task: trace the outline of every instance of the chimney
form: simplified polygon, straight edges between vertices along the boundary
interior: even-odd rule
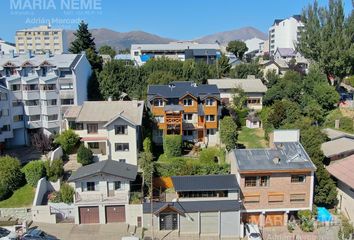
[[[275,164],[279,164],[280,162],[280,158],[277,156],[273,158],[273,163]]]
[[[168,85],[172,93],[173,88],[177,87],[175,85],[175,84],[170,83],[169,85]]]
[[[32,57],[32,50],[27,50],[27,55],[28,59],[31,59]]]
[[[337,119],[335,121],[335,126],[334,127],[335,129],[339,129],[340,125],[340,121],[341,120]]]
[[[110,97],[112,96],[108,97],[107,101],[110,102],[112,101],[112,97]]]
[[[13,58],[15,57],[15,53],[14,50],[9,50],[10,57]]]

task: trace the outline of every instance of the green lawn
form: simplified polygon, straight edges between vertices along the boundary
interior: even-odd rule
[[[0,208],[11,208],[24,207],[28,207],[32,206],[33,201],[35,193],[35,188],[31,187],[30,185],[26,184],[26,185],[22,187],[15,191],[11,197],[3,201],[0,201]]]
[[[264,130],[262,129],[250,129],[244,126],[241,131],[239,131],[238,139],[238,143],[245,145],[246,148],[264,148],[268,147],[267,142],[264,138]]]

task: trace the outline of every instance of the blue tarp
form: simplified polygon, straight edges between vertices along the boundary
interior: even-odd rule
[[[327,222],[332,221],[332,216],[328,210],[326,208],[322,207],[318,207],[317,209],[318,213],[317,220],[321,222]]]
[[[145,55],[141,55],[140,58],[142,62],[145,62],[149,60],[149,59],[155,57],[153,55],[143,54]]]

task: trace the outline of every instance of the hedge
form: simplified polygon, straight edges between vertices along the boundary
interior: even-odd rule
[[[19,160],[15,158],[8,156],[3,156],[5,157],[0,157],[0,185],[8,189],[11,193],[23,185],[24,181],[23,174],[21,171],[21,166]]]
[[[75,147],[78,143],[80,138],[79,137],[73,130],[70,129],[63,132],[55,138],[54,142],[60,145],[65,153],[68,154],[72,153]]]
[[[45,163],[46,174],[49,180],[49,181],[56,182],[59,178],[63,176],[64,172],[63,165],[63,161],[60,159],[56,159],[51,162],[50,160],[47,160]]]
[[[77,161],[83,165],[83,166],[88,165],[92,163],[93,163],[93,154],[91,150],[92,149],[87,148],[82,144],[81,144],[78,150],[77,155]]]
[[[68,204],[73,203],[73,197],[75,192],[74,190],[69,184],[65,183],[61,185],[60,191],[60,195],[61,201]]]
[[[36,160],[38,161],[32,161],[27,164],[23,167],[21,171],[25,174],[25,177],[28,184],[33,187],[36,187],[37,183],[41,178],[45,176],[45,171],[44,162],[40,160]]]
[[[164,135],[163,140],[163,146],[164,152],[167,157],[177,157],[182,155],[182,136],[180,135]]]

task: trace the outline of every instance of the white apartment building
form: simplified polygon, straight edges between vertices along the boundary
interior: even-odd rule
[[[273,24],[269,29],[269,45],[270,55],[274,55],[275,51],[279,48],[290,48],[295,49],[299,38],[304,25],[301,21],[301,15],[294,15],[286,19],[276,19]]]
[[[4,54],[4,53],[8,53],[13,50],[14,51],[16,51],[16,47],[13,45],[1,39],[0,40],[0,52]]]
[[[144,106],[144,101],[87,101],[81,106],[77,106],[69,108],[64,115],[67,128],[73,129],[80,137],[85,146],[91,149],[99,161],[106,160],[114,160],[134,165],[137,165],[138,154],[141,143],[141,130]]]
[[[244,41],[248,49],[246,53],[246,54],[254,52],[255,54],[259,53],[259,45],[262,43],[264,43],[264,40],[256,37],[250,39],[248,39]]]
[[[69,54],[51,55],[48,53],[44,55],[32,55],[31,53],[15,55],[13,51],[10,54],[0,55],[0,84],[8,90],[7,94],[10,102],[9,108],[10,124],[13,131],[13,139],[8,141],[7,146],[28,144],[25,127],[30,134],[40,129],[45,129],[53,133],[60,131],[61,125],[62,115],[70,105],[81,105],[87,98],[86,86],[92,70],[87,58],[84,54]]]
[[[53,54],[59,54],[67,52],[68,46],[66,34],[63,29],[54,29],[50,26],[44,25],[40,26],[16,31],[16,35],[15,39],[16,45],[16,49],[18,53],[24,53],[28,50],[33,50],[31,51],[37,54],[42,54],[46,52],[49,52]]]

